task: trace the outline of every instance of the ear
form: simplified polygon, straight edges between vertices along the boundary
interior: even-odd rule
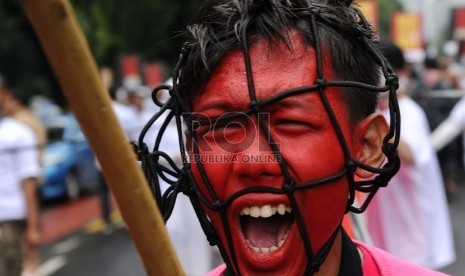
[[[383,141],[389,130],[388,124],[383,116],[378,113],[374,113],[365,118],[358,124],[357,129],[358,136],[356,158],[359,162],[374,167],[379,168],[382,164],[385,158],[385,156],[382,151]],[[365,179],[370,177],[374,174],[361,168],[356,168],[355,174],[359,177]]]

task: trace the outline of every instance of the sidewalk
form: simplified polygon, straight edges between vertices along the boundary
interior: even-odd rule
[[[73,202],[59,205],[48,210],[43,211],[41,215],[42,239],[42,244],[45,245],[54,242],[67,235],[83,229],[88,232],[96,232],[104,230],[105,226],[100,218],[100,204],[99,197],[95,195],[83,197]],[[111,219],[113,223],[121,222],[121,217],[118,211],[113,211]],[[112,206],[115,207],[114,201]]]

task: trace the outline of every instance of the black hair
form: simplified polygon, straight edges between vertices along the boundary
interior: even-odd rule
[[[379,84],[379,71],[375,62],[367,52],[366,46],[361,42],[361,36],[367,36],[375,43],[373,34],[368,25],[363,25],[354,9],[349,9],[350,1],[263,0],[259,1],[245,0],[229,0],[227,1],[208,1],[204,8],[204,12],[195,24],[188,27],[190,35],[189,48],[189,55],[183,68],[179,82],[179,92],[187,107],[191,108],[192,100],[195,95],[201,92],[212,72],[226,54],[232,50],[241,48],[243,37],[247,36],[248,43],[252,44],[259,39],[267,39],[271,41],[282,40],[289,45],[289,38],[287,32],[295,28],[308,46],[316,47],[309,20],[309,8],[318,9],[319,19],[317,26],[320,41],[325,52],[329,54],[332,65],[336,78],[375,85]],[[365,89],[348,87],[343,89],[348,93],[343,93],[343,98],[348,108],[352,122],[356,122],[375,111],[377,98],[377,93],[368,93]]]
[[[108,89],[108,91],[109,95],[112,100],[116,100],[117,91],[117,87],[115,85],[111,85]]]
[[[18,87],[19,86],[13,87],[6,77],[0,74],[0,89],[3,89],[5,93],[9,93],[8,94],[22,105],[24,106],[28,106],[30,101],[30,93],[27,93],[27,91],[23,89]]]
[[[14,88],[10,88],[9,91],[13,98],[18,101],[21,105],[26,106],[27,106],[30,104],[30,100],[31,96],[27,91],[21,88],[16,87]]]
[[[10,87],[10,85],[7,79],[4,75],[0,74],[0,89],[3,89],[8,90]]]
[[[395,70],[400,70],[405,68],[406,63],[404,55],[402,49],[393,42],[389,40],[381,40],[379,44],[380,52],[384,55],[391,65]]]

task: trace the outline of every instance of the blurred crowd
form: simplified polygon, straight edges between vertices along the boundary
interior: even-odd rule
[[[442,56],[431,55],[426,57],[423,64],[407,63],[408,73],[408,84],[407,88],[409,95],[425,112],[429,127],[432,132],[431,141],[438,156],[442,175],[444,179],[448,195],[452,196],[458,192],[459,186],[463,182],[464,176],[463,145],[462,137],[463,125],[457,124],[452,132],[451,125],[445,122],[450,122],[449,117],[454,107],[465,95],[465,56],[460,57]]]

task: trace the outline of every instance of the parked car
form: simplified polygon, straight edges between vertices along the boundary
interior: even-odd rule
[[[90,146],[73,115],[69,113],[70,114],[60,115],[47,124],[48,139],[48,143],[44,151],[43,160],[43,176],[39,189],[41,198],[45,201],[63,198],[71,201],[77,199],[82,191],[90,191],[95,190],[98,186],[98,172],[95,166],[95,158]]]

